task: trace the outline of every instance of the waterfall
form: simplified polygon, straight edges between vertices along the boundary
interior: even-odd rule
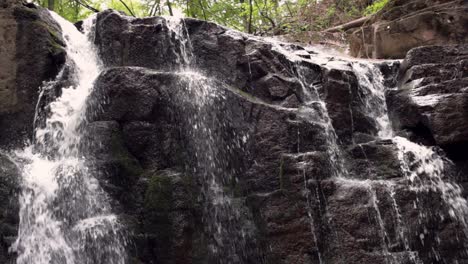
[[[247,240],[250,235],[248,231],[244,230],[239,207],[242,207],[242,202],[236,201],[229,186],[236,181],[237,168],[232,168],[230,161],[235,152],[242,150],[247,140],[247,135],[235,133],[227,137],[222,134],[223,128],[230,126],[227,116],[223,118],[226,100],[226,88],[222,83],[203,75],[194,63],[190,38],[185,25],[184,19],[179,17],[165,17],[169,33],[174,35],[179,45],[179,52],[177,62],[180,68],[175,70],[178,80],[179,87],[173,102],[180,107],[182,119],[186,127],[184,132],[188,138],[188,146],[194,159],[190,173],[201,179],[203,207],[203,221],[210,252],[208,258],[209,263],[229,264],[240,263],[246,263],[247,252],[252,250],[247,248]]]
[[[450,179],[447,164],[452,163],[442,156],[433,148],[421,145],[399,136],[394,136],[388,116],[384,93],[389,87],[385,87],[380,70],[372,63],[360,61],[352,63],[352,68],[358,79],[361,92],[365,95],[361,98],[368,116],[375,120],[378,131],[378,139],[391,139],[396,148],[397,157],[400,163],[401,174],[405,177],[403,181],[388,180],[364,181],[362,186],[368,186],[369,190],[375,194],[374,185],[381,185],[390,196],[396,216],[394,220],[398,230],[397,236],[400,240],[413,263],[422,263],[417,253],[411,251],[408,236],[417,236],[423,245],[430,228],[426,225],[430,217],[443,218],[443,213],[430,211],[422,202],[424,195],[437,194],[442,200],[448,211],[448,216],[461,225],[465,238],[468,238],[468,202],[462,195],[462,188]],[[396,184],[407,184],[410,191],[415,192],[414,209],[418,211],[419,222],[423,227],[423,233],[410,234],[404,224],[405,220],[401,214],[399,206],[395,199],[395,188]],[[433,259],[439,261],[440,257],[436,250],[433,246]],[[426,103],[422,97],[417,102],[423,104],[431,104],[432,98],[428,98]],[[383,236],[384,245],[383,249],[388,256],[389,253]],[[386,234],[385,226],[380,224],[381,233]],[[374,202],[374,206],[378,212],[378,204]],[[439,239],[436,233],[436,242]]]
[[[125,264],[125,242],[117,216],[112,213],[107,196],[88,168],[88,161],[80,149],[83,145],[83,127],[86,122],[85,118],[86,102],[96,79],[102,68],[100,60],[90,38],[93,34],[93,18],[83,22],[84,34],[80,33],[75,26],[51,11],[52,16],[61,27],[66,44],[67,57],[66,66],[56,78],[62,78],[65,68],[70,71],[69,81],[72,85],[68,87],[62,87],[60,96],[48,106],[44,123],[35,128],[34,144],[15,154],[22,165],[22,193],[20,197],[20,220],[18,238],[10,249],[18,254],[17,264]],[[57,82],[52,82],[43,86],[43,90],[52,89]]]
[[[352,62],[352,68],[358,80],[361,92],[364,94],[362,99],[367,114],[375,120],[378,132],[378,136],[381,138],[392,138],[393,133],[387,111],[387,107],[385,97],[385,90],[384,79],[381,72],[376,66],[369,63],[359,62]]]
[[[393,264],[410,263],[419,264],[429,259],[435,263],[441,263],[437,245],[439,238],[430,224],[437,224],[448,219],[463,229],[460,235],[468,238],[468,202],[462,197],[462,188],[451,179],[449,172],[451,163],[438,148],[424,146],[398,136],[392,131],[385,98],[384,76],[376,64],[368,61],[342,60],[349,82],[334,80],[349,85],[350,102],[338,104],[337,111],[326,104],[334,99],[323,95],[321,79],[333,65],[319,64],[316,60],[300,56],[292,46],[270,40],[255,39],[269,45],[278,67],[275,71],[290,83],[292,92],[271,101],[259,95],[252,95],[219,80],[206,76],[196,64],[196,57],[184,19],[167,17],[161,31],[167,33],[177,55],[176,66],[166,72],[146,68],[134,70],[165,78],[158,90],[165,91],[150,100],[162,99],[161,108],[170,108],[171,128],[184,149],[174,151],[174,164],[142,168],[145,172],[158,173],[163,170],[172,170],[192,181],[183,194],[195,194],[194,204],[180,206],[194,219],[177,219],[173,221],[195,221],[193,225],[184,223],[183,228],[200,230],[182,230],[193,245],[185,245],[197,262],[220,264],[267,263],[261,258],[272,252],[256,252],[262,250],[276,250],[284,238],[290,248],[285,249],[288,258],[277,260],[301,263],[347,263],[348,252],[341,253],[339,249],[361,250],[384,263]],[[67,51],[66,65],[54,80],[43,85],[40,97],[44,99],[61,84],[60,94],[44,107],[39,101],[36,112],[34,138],[30,145],[12,155],[22,172],[18,236],[10,250],[18,255],[17,264],[130,264],[125,229],[111,206],[111,201],[93,171],[93,159],[86,156],[89,145],[84,135],[88,124],[85,112],[96,81],[104,67],[93,44],[93,18],[83,21],[83,33],[55,13],[50,13],[62,29]],[[288,136],[263,148],[273,152],[267,171],[247,172],[250,146],[258,143],[248,137],[262,138],[251,127],[265,124],[244,119],[241,104],[277,111],[266,119],[287,123],[284,134]],[[368,175],[351,178],[365,169],[351,168],[356,158],[357,167],[363,164],[361,156],[355,158],[353,151],[365,153],[366,146],[374,147],[385,159],[394,153],[395,168],[388,166],[390,176]],[[356,129],[364,137],[349,140],[345,130],[346,143],[340,142],[342,129],[332,124],[347,124],[348,120],[335,123],[335,113],[346,115],[354,129],[353,111],[359,109],[358,117],[367,120],[363,128]],[[261,212],[253,225],[252,210],[245,208],[249,198],[276,199],[273,195],[282,196],[265,212]],[[252,173],[244,178],[272,176],[271,186],[249,190],[238,183],[244,173]],[[160,119],[146,118],[156,112],[151,104],[149,114],[138,120],[158,127]],[[285,237],[282,225],[290,225],[291,232],[303,233],[305,238]],[[434,197],[441,200],[434,203],[440,211],[433,211],[423,202]],[[416,103],[429,106],[435,99],[419,95]],[[339,93],[348,100],[348,85]],[[418,214],[418,223],[408,223],[414,219],[408,213]],[[296,207],[294,213],[281,211],[289,206]],[[430,240],[429,250],[419,247]],[[343,216],[360,217],[356,219],[336,219]],[[143,186],[148,178],[144,173],[141,178]],[[433,251],[429,257],[417,253]],[[351,234],[348,229],[357,229],[359,234]],[[274,175],[277,164],[280,176]],[[283,175],[285,157],[287,173]],[[357,79],[358,93],[353,89]],[[271,244],[268,238],[279,239]],[[284,175],[292,176],[283,182]],[[151,241],[161,238],[156,234]]]

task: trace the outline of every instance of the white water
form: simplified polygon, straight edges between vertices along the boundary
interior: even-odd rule
[[[185,132],[189,137],[189,143],[187,147],[191,149],[195,161],[192,168],[194,176],[201,177],[202,189],[202,195],[204,200],[203,217],[205,232],[210,236],[207,242],[210,251],[209,262],[221,264],[243,263],[246,253],[246,240],[249,235],[239,223],[241,215],[236,208],[236,201],[233,197],[228,187],[232,182],[237,180],[233,169],[229,169],[228,161],[233,150],[241,148],[241,144],[246,142],[248,136],[235,133],[226,141],[221,134],[222,127],[231,125],[217,115],[223,114],[223,103],[226,99],[225,91],[221,83],[202,75],[197,67],[193,65],[192,43],[183,19],[179,17],[165,17],[168,28],[174,35],[180,50],[177,62],[179,66],[178,75],[179,85],[178,94],[175,103],[181,107],[183,119],[189,125]]]
[[[419,193],[425,193],[434,192],[439,193],[449,210],[449,216],[458,221],[464,226],[464,231],[468,236],[467,216],[468,218],[468,202],[462,195],[462,190],[460,186],[447,178],[445,164],[449,161],[444,161],[433,149],[414,143],[402,137],[395,137],[393,140],[398,148],[398,157],[400,161],[402,170],[410,184],[410,189]]]
[[[271,39],[269,40],[273,50],[285,56],[292,64],[284,66],[293,73],[292,74],[301,87],[301,92],[303,93],[304,107],[298,109],[297,115],[306,120],[315,124],[319,124],[324,128],[324,132],[327,140],[327,150],[333,175],[335,177],[346,177],[347,171],[344,164],[343,155],[338,144],[338,137],[328,112],[327,106],[321,97],[319,91],[319,87],[313,83],[319,80],[309,80],[306,75],[310,69],[300,64],[301,62],[306,60],[301,56],[301,51],[297,51],[289,50],[286,44]]]
[[[85,121],[84,116],[87,98],[100,71],[100,61],[86,35],[81,34],[69,23],[54,15],[64,30],[67,44],[68,62],[74,71],[74,86],[64,89],[62,96],[50,105],[50,115],[47,119],[44,127],[36,130],[36,144],[17,154],[23,162],[24,191],[21,197],[21,218],[19,236],[12,249],[18,252],[18,264],[99,263],[125,263],[125,244],[122,240],[117,217],[111,213],[105,194],[88,170],[86,159],[81,156],[79,147],[82,140],[81,127]],[[184,66],[181,70],[181,79],[187,86],[186,103],[190,102],[197,110],[189,121],[193,128],[190,132],[194,138],[197,169],[201,170],[207,185],[205,191],[211,204],[208,210],[213,209],[208,220],[213,222],[209,228],[217,243],[212,249],[220,254],[237,254],[235,237],[229,237],[233,233],[226,224],[232,220],[231,200],[223,188],[230,173],[223,170],[218,136],[207,118],[212,112],[214,100],[223,97],[208,79]],[[447,180],[444,174],[444,161],[433,150],[397,137],[393,140],[398,147],[400,163],[412,189],[418,192],[438,191],[449,207],[451,216],[466,226],[467,202],[461,196],[461,188]],[[382,75],[374,65],[353,62],[352,66],[364,95],[362,99],[368,114],[376,120],[380,138],[392,137],[392,133],[386,110]],[[301,72],[301,65],[297,65],[297,78],[303,89],[306,107],[298,111],[305,119],[316,120],[319,116],[324,126],[328,137],[330,162],[338,167],[337,177],[343,176],[341,166],[342,159],[334,130],[327,112],[326,105],[319,97],[317,89]],[[390,254],[386,242],[388,235],[379,208],[376,190],[371,181],[355,181],[368,189],[370,204],[375,210],[385,255]],[[177,33],[181,41],[182,52],[179,63],[190,64],[190,39],[184,36],[186,28],[180,23],[169,22],[170,29]],[[397,217],[395,221],[400,227],[404,224],[394,195],[393,182],[382,181],[388,186]],[[308,204],[311,193],[307,188],[307,178],[304,173],[304,187]],[[410,251],[404,231],[399,231],[399,236],[405,243],[405,250]],[[312,234],[316,240],[312,213],[308,210]],[[89,33],[90,25],[88,21],[84,29]],[[232,244],[222,245],[230,239]],[[285,51],[280,52],[293,56]]]
[[[431,148],[412,142],[405,138],[394,136],[388,116],[384,93],[385,89],[381,72],[375,66],[368,63],[354,62],[352,65],[359,82],[360,88],[364,95],[362,98],[367,114],[377,122],[378,136],[382,139],[391,138],[396,147],[401,170],[410,190],[417,193],[414,203],[415,208],[418,212],[419,222],[424,225],[426,218],[438,214],[443,218],[443,212],[429,212],[419,201],[432,193],[437,193],[446,207],[451,218],[461,224],[465,237],[468,237],[468,202],[462,195],[462,188],[448,177],[446,165],[451,162],[442,157]],[[398,236],[413,263],[422,263],[416,252],[411,251],[408,236],[413,235],[419,236],[422,244],[427,231],[425,226],[423,234],[409,234],[404,224],[405,220],[395,199],[395,185],[403,182],[391,180],[377,180],[373,184],[383,184],[389,192],[390,198],[393,204],[393,208],[396,214],[395,220]],[[431,96],[419,96],[416,90],[411,93],[413,101],[422,106],[435,105],[438,99]],[[436,249],[432,248],[433,254],[436,259],[440,258]]]
[[[447,175],[448,170],[444,165],[450,162],[444,159],[431,148],[417,144],[400,137],[394,137],[387,111],[385,96],[385,90],[394,87],[385,87],[382,73],[375,64],[369,61],[344,59],[350,64],[358,80],[362,104],[367,115],[374,120],[377,131],[378,139],[392,139],[397,148],[398,157],[404,178],[384,180],[352,180],[352,184],[357,184],[367,189],[370,195],[370,202],[375,209],[379,226],[379,230],[382,242],[382,254],[387,256],[386,261],[392,263],[397,260],[397,256],[389,252],[387,241],[388,235],[380,211],[375,187],[379,186],[383,188],[392,201],[397,235],[407,255],[412,263],[422,263],[420,257],[409,244],[410,236],[419,236],[423,244],[425,234],[410,234],[405,225],[406,221],[397,202],[395,186],[408,183],[409,189],[416,192],[415,208],[418,212],[420,218],[429,216],[443,217],[444,212],[427,212],[423,204],[419,205],[419,200],[429,197],[430,193],[437,193],[446,207],[451,218],[461,224],[465,237],[468,237],[467,227],[468,211],[467,201],[462,195],[462,188]],[[327,130],[329,135],[329,143],[328,150],[332,166],[338,167],[344,163],[340,148],[336,143],[337,137],[329,120],[327,112],[326,105],[319,97],[315,86],[303,85],[309,82],[302,81],[301,83],[306,100],[305,104],[310,106],[319,105],[322,111],[305,109],[302,115],[314,121],[322,119],[322,123],[328,123]],[[300,69],[297,71],[299,79],[303,79],[301,75],[300,66],[301,62],[307,61],[327,67],[339,67],[346,71],[346,67],[339,59],[335,61],[330,57],[319,54],[310,59],[304,59],[312,53],[301,51],[289,51],[284,47],[288,46],[273,40],[271,42],[273,49],[284,55]],[[439,98],[432,95],[421,96],[416,88],[411,94],[413,100],[418,104],[424,106],[433,106],[437,104]],[[350,184],[349,179],[341,178],[347,175],[346,171],[341,171],[335,181]],[[440,256],[436,249],[432,248],[433,258],[439,260]],[[430,227],[422,226],[426,233]],[[420,219],[420,224],[424,225],[425,221]],[[305,54],[301,56],[296,54],[301,52]],[[313,218],[310,224],[314,227]],[[305,194],[309,192],[305,186]],[[320,111],[321,116],[316,114]]]
[[[89,171],[86,158],[79,152],[82,141],[82,126],[85,122],[86,101],[101,70],[101,63],[89,38],[92,34],[92,20],[86,20],[83,24],[84,34],[80,33],[74,25],[52,12],[52,16],[61,26],[66,44],[67,58],[66,66],[71,70],[73,87],[63,87],[61,96],[49,105],[49,112],[44,125],[35,129],[35,143],[24,150],[16,153],[22,165],[23,189],[20,199],[20,218],[18,238],[10,250],[18,253],[17,264],[125,264],[125,245],[116,216],[111,213],[107,198],[97,181]],[[59,74],[57,78],[61,78],[63,74]]]
[[[360,90],[363,94],[361,99],[364,104],[365,109],[368,115],[374,119],[377,123],[378,135],[381,138],[388,138],[392,137],[393,133],[390,122],[388,117],[385,96],[384,78],[380,70],[373,64],[361,62],[352,62],[352,68],[358,80]]]

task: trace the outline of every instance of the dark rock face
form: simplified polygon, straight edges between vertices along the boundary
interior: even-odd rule
[[[0,149],[4,151],[20,147],[28,140],[32,138],[35,110],[41,85],[45,81],[53,79],[59,71],[65,60],[64,45],[61,34],[61,29],[45,9],[29,4],[24,5],[18,1],[2,1],[0,9]],[[0,153],[0,198],[2,202],[0,209],[0,263],[16,263],[15,255],[9,252],[9,248],[14,241],[18,231],[19,213],[18,196],[20,185],[20,173],[14,163],[5,155]]]
[[[0,147],[5,148],[19,147],[26,140],[31,139],[32,135],[34,113],[40,86],[45,81],[53,79],[59,71],[65,60],[64,44],[61,35],[61,29],[45,9],[31,5],[26,6],[16,2],[0,9],[2,45],[0,56],[0,128]]]
[[[0,232],[1,236],[0,247],[0,260],[2,263],[11,264],[16,263],[15,255],[9,252],[9,248],[14,241],[16,237],[18,230],[17,226],[19,221],[18,216],[19,207],[18,203],[19,185],[19,180],[20,174],[19,170],[13,162],[8,157],[3,154],[0,154],[0,197],[3,201],[0,207]]]
[[[374,263],[467,263],[468,228],[462,216],[468,213],[460,195],[463,191],[451,182],[465,183],[466,157],[460,146],[466,146],[465,106],[467,50],[465,45],[422,47],[409,52],[404,62],[363,63],[325,56],[306,48],[269,41],[229,30],[215,24],[186,18],[181,23],[160,17],[136,19],[108,10],[97,15],[95,41],[106,67],[97,80],[89,101],[83,141],[90,169],[113,200],[113,207],[128,230],[130,263],[214,263],[218,264],[263,263],[269,264]],[[27,55],[25,46],[35,51],[34,44],[26,37],[33,33],[49,37],[59,28],[37,8],[15,6],[16,23],[24,27],[15,45],[18,69],[25,61],[38,60],[36,72],[17,71],[14,82],[25,91],[28,100],[37,100],[34,85],[54,76],[63,61],[60,37],[35,40],[42,45],[33,56]],[[0,154],[0,196],[5,202],[0,209],[1,244],[0,263],[10,263],[14,259],[6,253],[16,231],[18,168],[5,156]],[[0,97],[0,124],[4,115],[11,119],[32,118],[35,102],[21,101],[25,108],[16,114]],[[381,139],[386,102],[394,129],[398,134],[435,148],[422,147],[403,138]],[[22,139],[2,126],[0,145],[6,146]],[[57,91],[49,91],[39,108],[44,108]],[[23,123],[18,121],[8,128],[33,124],[31,120]]]
[[[362,28],[356,29],[352,29],[349,36],[351,54],[356,57],[398,59],[404,58],[406,54],[410,49],[421,46],[432,45],[462,44],[467,42],[468,15],[468,3],[463,0],[438,0],[434,1],[420,0],[397,0],[391,2],[381,11],[370,19]]]
[[[399,89],[389,92],[389,107],[395,129],[405,131],[420,137],[420,141],[434,143],[447,149],[456,146],[466,145],[467,141],[466,107],[467,103],[466,88],[468,84],[467,64],[468,52],[468,46],[464,45],[457,46],[431,46],[414,49],[409,52],[400,69],[399,80],[400,84]]]
[[[91,98],[87,130],[95,169],[105,188],[116,200],[115,208],[129,228],[132,260],[137,263],[384,263],[462,263],[466,261],[464,228],[451,212],[454,208],[447,204],[447,192],[431,185],[426,167],[429,157],[419,157],[426,152],[435,157],[435,151],[404,141],[378,138],[381,124],[377,119],[385,102],[384,98],[376,96],[369,83],[381,82],[389,88],[422,74],[432,74],[434,68],[417,70],[418,64],[430,65],[414,49],[405,63],[360,64],[333,58],[321,58],[316,52],[296,46],[269,42],[223,28],[215,24],[189,19],[180,24],[160,18],[137,19],[125,17],[113,10],[97,14],[96,44],[108,69],[99,76]],[[440,138],[419,127],[421,113],[407,109],[419,110],[406,96],[409,92],[403,89],[388,92],[388,102],[396,130],[409,128],[419,141],[442,145],[448,130],[440,130]],[[438,172],[448,180],[455,179],[457,169],[444,158],[435,160]],[[444,62],[444,67],[463,67],[464,63],[449,66],[447,55],[442,55],[432,63]],[[460,59],[463,47],[449,53]],[[428,82],[434,86],[438,82],[433,78]],[[218,204],[213,201],[213,197],[222,198]],[[220,238],[213,227],[219,227]]]

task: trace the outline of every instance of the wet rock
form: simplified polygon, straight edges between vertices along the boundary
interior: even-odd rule
[[[120,152],[141,167],[134,181],[123,181],[122,168],[113,171],[101,165],[116,188],[132,194],[128,196],[111,193],[123,206],[122,215],[133,234],[131,255],[137,261],[148,263],[278,263],[391,263],[436,263],[439,256],[450,261],[463,260],[464,242],[438,242],[440,238],[463,232],[453,219],[439,189],[428,188],[422,193],[411,188],[410,172],[418,171],[424,163],[414,154],[408,154],[409,168],[402,166],[402,153],[395,140],[378,140],[380,110],[385,104],[382,87],[378,90],[371,84],[382,81],[386,87],[394,87],[399,80],[407,86],[387,92],[393,123],[403,133],[413,133],[414,137],[435,141],[428,126],[428,137],[421,135],[420,124],[429,124],[418,119],[424,116],[408,97],[411,93],[408,84],[426,74],[425,83],[433,84],[437,78],[452,82],[448,74],[455,66],[448,66],[443,74],[435,76],[436,67],[418,69],[420,56],[413,56],[414,63],[404,63],[398,76],[399,62],[364,64],[333,58],[318,58],[314,52],[298,46],[268,42],[203,21],[187,18],[180,25],[185,25],[182,35],[169,31],[175,25],[163,18],[138,19],[125,17],[114,11],[106,11],[98,15],[96,42],[108,67],[99,77],[92,95],[88,114],[91,127],[99,128],[92,134],[117,135]],[[192,63],[189,70],[179,66],[185,63],[184,47]],[[447,179],[454,179],[455,171],[447,161]],[[439,93],[445,89],[428,87],[425,93]],[[104,147],[100,158],[114,160]],[[212,222],[223,223],[216,233]],[[159,49],[150,48],[142,39],[149,39],[149,43]],[[213,192],[222,193],[213,203]],[[217,174],[215,185],[208,175]],[[112,142],[103,140],[103,145],[112,146]],[[144,56],[140,50],[152,49]],[[186,34],[191,37],[184,45]],[[224,199],[229,199],[229,205],[223,204]],[[421,177],[428,174],[422,169]],[[405,75],[412,68],[414,73]]]
[[[439,0],[430,2],[422,0],[413,0],[409,1],[401,0],[391,2],[379,12],[370,19],[362,28],[352,29],[349,36],[351,54],[356,57],[388,59],[399,59],[404,58],[407,52],[412,48],[429,45],[435,45],[462,44],[467,42],[468,4],[463,0]]]
[[[367,179],[372,180],[389,180],[397,177],[401,177],[401,165],[397,155],[397,150],[392,141],[390,140],[383,140],[379,141],[373,141],[363,144],[354,145],[347,151],[352,158],[349,165],[350,173],[354,178],[363,180]]]
[[[19,221],[18,213],[19,209],[18,198],[20,190],[20,173],[18,167],[5,155],[0,153],[0,198],[3,201],[0,207],[0,232],[1,236],[0,247],[0,261],[3,263],[15,263],[15,254],[9,252],[9,248],[15,240],[17,235]]]
[[[466,119],[466,107],[467,103],[466,88],[468,84],[465,61],[468,53],[466,44],[457,46],[431,46],[414,49],[409,52],[400,70],[399,89],[390,91],[388,95],[388,104],[394,127],[398,130],[408,131],[421,141],[430,144],[436,144],[447,149],[457,145],[465,145],[468,139]]]
[[[328,112],[338,137],[343,144],[351,144],[354,140],[354,133],[360,134],[376,135],[377,131],[377,126],[375,122],[366,112],[365,105],[359,98],[365,98],[363,86],[361,88],[355,73],[352,70],[350,66],[345,69],[333,69],[324,72],[323,79],[323,88],[325,96],[324,99],[327,104]]]
[[[36,103],[38,99],[39,89],[43,82],[53,79],[59,71],[65,60],[64,43],[61,36],[61,30],[57,23],[53,20],[47,10],[31,4],[16,3],[0,10],[2,44],[0,64],[0,144],[1,148],[11,148],[21,146],[24,141],[32,138],[32,125],[34,117]]]
[[[180,52],[179,48],[180,44],[174,35],[168,34],[170,25],[166,19],[160,17],[146,18],[137,20],[132,18],[123,16],[117,12],[112,10],[108,10],[98,14],[96,29],[96,36],[95,40],[101,51],[101,55],[105,64],[109,66],[139,66],[157,69],[168,69],[173,68],[178,64],[176,63],[184,58],[179,57]]]

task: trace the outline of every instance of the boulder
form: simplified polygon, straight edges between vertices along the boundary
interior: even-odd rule
[[[410,49],[421,46],[432,45],[462,44],[468,41],[467,35],[468,21],[468,3],[463,0],[439,0],[435,1],[421,0],[396,0],[389,3],[361,27],[352,29],[348,31],[348,37],[350,44],[351,55],[364,58],[395,59],[402,59]]]
[[[65,61],[64,43],[62,39],[60,27],[52,18],[46,9],[38,7],[33,4],[22,4],[17,1],[0,9],[0,38],[2,45],[0,53],[0,148],[12,148],[20,146],[26,141],[32,138],[33,121],[40,88],[44,81],[52,80],[57,74]]]
[[[264,40],[227,29],[212,23],[191,19],[175,21],[165,18],[130,18],[114,11],[108,10],[98,14],[96,43],[108,68],[97,79],[88,108],[88,127],[90,135],[89,147],[99,146],[100,150],[94,153],[97,175],[101,175],[105,186],[117,202],[115,207],[131,232],[132,257],[137,263],[298,263],[302,264],[327,263],[436,263],[439,258],[462,262],[465,249],[463,229],[450,213],[450,206],[441,190],[428,188],[418,191],[411,187],[411,176],[426,177],[425,160],[417,160],[418,153],[403,153],[398,141],[378,139],[385,107],[384,89],[435,73],[436,67],[417,70],[417,66],[432,63],[414,53],[402,66],[397,62],[369,64],[322,56],[316,51],[298,46]],[[409,113],[411,99],[399,102],[391,94],[404,92],[393,90],[388,92],[388,101],[394,126],[410,120],[415,122],[414,134],[420,135],[417,111]],[[444,158],[446,181],[455,179],[455,168]],[[451,65],[438,77],[450,82],[449,72],[459,66]],[[457,240],[441,240],[457,233]],[[440,61],[448,60],[448,53],[440,56]],[[457,50],[452,57],[460,57]]]
[[[18,231],[19,217],[18,213],[19,211],[19,201],[18,203],[20,188],[20,173],[18,168],[14,162],[6,155],[0,153],[0,198],[3,201],[0,207],[0,234],[1,238],[0,245],[0,262],[8,264],[16,263],[15,255],[8,250],[16,239]]]
[[[389,111],[395,129],[411,133],[413,138],[419,137],[420,141],[429,144],[436,144],[448,150],[458,146],[463,146],[467,144],[468,140],[466,116],[467,112],[467,96],[466,92],[468,85],[467,64],[468,48],[466,44],[456,46],[430,46],[413,49],[408,54],[400,69],[399,78],[399,89],[388,92],[388,101]]]

